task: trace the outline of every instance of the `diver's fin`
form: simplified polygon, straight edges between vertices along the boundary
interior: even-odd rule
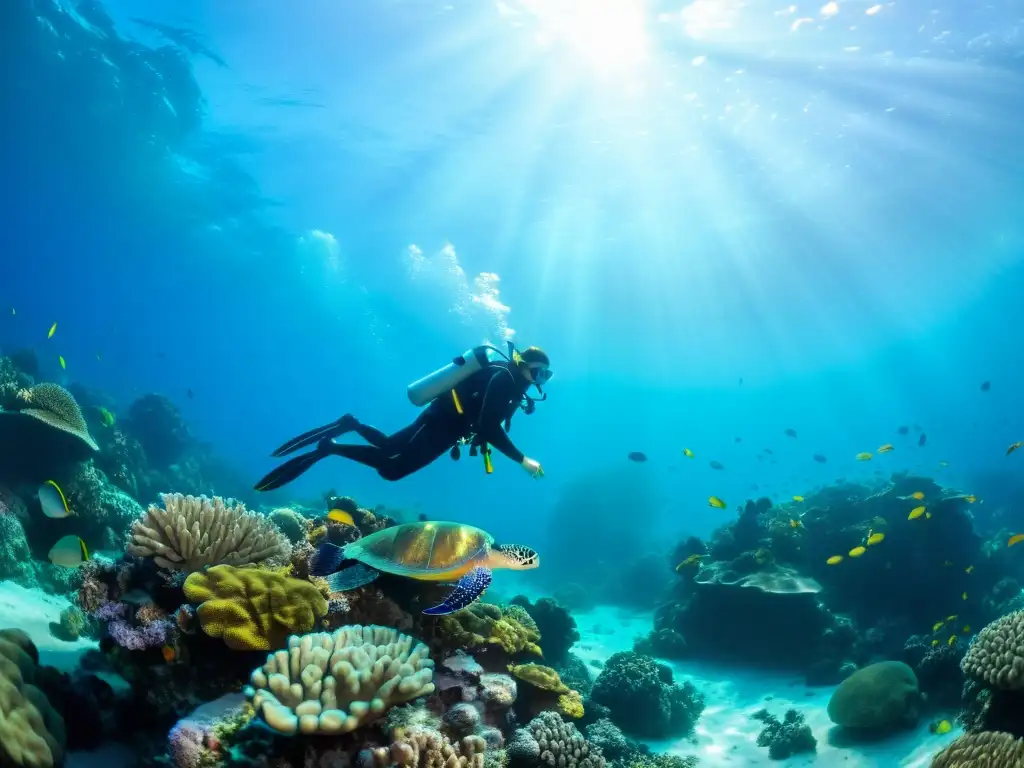
[[[331,592],[343,592],[356,589],[372,582],[379,576],[379,571],[361,563],[357,563],[331,574],[326,579]]]
[[[323,542],[316,549],[309,561],[309,572],[311,576],[325,577],[337,571],[345,559],[344,554],[344,548],[329,542]]]
[[[337,420],[329,424],[313,429],[293,438],[282,445],[272,453],[272,457],[280,457],[318,442],[324,439],[333,439],[354,430],[357,425],[357,420],[350,414],[346,414]]]
[[[462,609],[470,605],[482,596],[491,583],[492,577],[490,570],[483,567],[476,567],[460,579],[451,593],[438,605],[425,609],[423,613],[429,615],[446,615]]]
[[[260,480],[253,488],[257,491],[263,492],[277,489],[293,481],[307,471],[321,459],[329,455],[329,452],[318,449],[292,458],[277,467]]]

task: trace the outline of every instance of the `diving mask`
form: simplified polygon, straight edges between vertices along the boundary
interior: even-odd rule
[[[548,383],[554,374],[548,366],[534,366],[529,368],[530,374],[534,384],[541,387]]]

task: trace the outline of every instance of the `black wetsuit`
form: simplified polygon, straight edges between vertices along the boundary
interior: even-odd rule
[[[373,468],[386,480],[399,480],[425,467],[447,452],[462,439],[475,435],[475,443],[488,443],[517,464],[525,458],[509,438],[506,430],[529,385],[527,381],[504,365],[492,365],[472,375],[454,389],[464,412],[459,413],[450,392],[440,396],[426,406],[414,422],[389,436],[375,428],[359,423],[353,430],[371,445],[340,444],[331,442],[323,446],[324,452],[353,460]]]

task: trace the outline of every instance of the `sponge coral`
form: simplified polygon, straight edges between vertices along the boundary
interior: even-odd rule
[[[33,679],[37,657],[35,647],[24,633],[18,630],[2,630],[0,634],[0,765],[24,768],[51,768],[62,763],[64,743],[64,721],[52,710],[46,697],[36,688],[30,684]]]
[[[1024,740],[1016,738],[1008,733],[989,731],[961,735],[932,759],[931,768],[1007,768],[1024,765]]]
[[[1013,690],[1024,688],[1024,611],[1018,611],[997,619],[982,629],[968,649],[961,663],[961,667],[965,674],[998,689]]]
[[[285,734],[334,734],[350,732],[385,713],[390,707],[433,692],[433,661],[429,658],[426,646],[389,627],[356,625],[339,628],[333,634],[318,633],[289,637],[287,649],[269,655],[263,667],[254,671],[245,693],[262,719],[272,730]]]
[[[282,646],[288,634],[310,632],[328,612],[328,603],[316,586],[306,581],[290,578],[276,572],[253,569],[237,569],[229,565],[219,565],[201,573],[193,573],[184,582],[184,594],[191,603],[199,604],[197,612],[201,627],[208,636],[223,638],[226,645],[235,650],[269,650]]]
[[[595,682],[591,695],[593,701],[608,708],[611,720],[627,732],[649,738],[665,738],[684,734],[691,730],[705,706],[705,698],[689,681],[680,686],[674,683],[671,669],[646,656],[632,652],[620,652],[612,655]]]
[[[524,653],[541,656],[540,635],[529,615],[518,606],[510,607],[509,612],[503,612],[499,606],[485,603],[477,603],[468,608],[442,618],[440,627],[442,635],[461,647],[470,648],[490,644],[500,646],[504,652],[511,655]],[[525,619],[528,623],[524,625],[520,619]]]
[[[920,694],[916,677],[912,669],[902,662],[886,661],[872,664],[859,670],[842,682],[833,694],[828,704],[827,713],[834,724],[852,729],[885,729],[914,724],[917,720],[920,701]]]
[[[274,558],[287,558],[291,549],[288,540],[267,518],[250,512],[241,503],[229,506],[219,496],[212,499],[174,494],[163,494],[164,509],[151,504],[145,515],[133,524],[131,541],[127,549],[133,556],[152,557],[161,568],[191,573],[213,565],[225,564],[238,566],[257,563]]]

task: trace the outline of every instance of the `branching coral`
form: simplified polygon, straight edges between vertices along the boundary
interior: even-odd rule
[[[192,573],[208,566],[223,564],[239,566],[262,562],[275,558],[287,558],[290,553],[290,544],[283,534],[265,517],[249,512],[241,503],[229,507],[223,499],[163,494],[164,509],[152,504],[144,516],[133,524],[131,541],[127,550],[133,555],[153,558],[159,567]]]
[[[803,716],[794,709],[787,710],[782,721],[763,708],[751,716],[765,724],[757,739],[757,746],[768,747],[770,759],[786,759],[795,754],[816,751],[816,740],[810,728],[805,722]]]
[[[433,663],[425,646],[391,628],[355,625],[341,628],[332,634],[318,633],[289,637],[287,649],[269,655],[263,667],[254,671],[245,693],[262,719],[271,729],[284,734],[347,733],[382,715],[392,706],[433,692]]]
[[[222,637],[226,645],[235,650],[270,650],[282,646],[288,633],[303,633],[315,629],[328,610],[328,603],[315,585],[270,571],[251,569],[238,569],[228,565],[218,565],[202,573],[193,573],[185,580],[184,591],[188,601],[198,605],[197,614],[201,627],[210,637]]]

